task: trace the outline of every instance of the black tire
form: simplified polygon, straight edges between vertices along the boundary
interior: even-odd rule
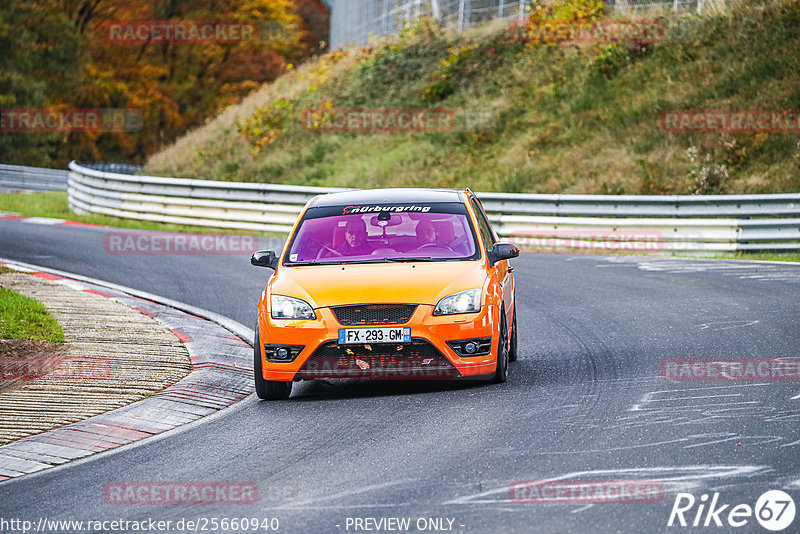
[[[289,398],[292,388],[292,382],[274,381],[265,380],[263,377],[258,324],[256,324],[253,348],[254,348],[254,380],[256,393],[259,398],[265,400],[284,400]]]
[[[516,362],[518,357],[518,342],[517,325],[516,302],[515,304],[512,321],[511,340],[509,353],[508,357],[510,362]]]
[[[495,384],[506,382],[508,374],[509,351],[508,350],[508,328],[504,310],[501,310],[501,314],[500,333],[498,337],[497,364],[496,370],[494,376],[490,381]]]

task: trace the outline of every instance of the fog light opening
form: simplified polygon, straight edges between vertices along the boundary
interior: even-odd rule
[[[477,338],[447,341],[448,346],[460,357],[466,357],[485,356],[491,352],[492,341],[492,337],[484,337],[480,338]]]
[[[266,360],[270,362],[287,363],[293,362],[304,348],[304,346],[267,344],[265,342],[264,347]]]

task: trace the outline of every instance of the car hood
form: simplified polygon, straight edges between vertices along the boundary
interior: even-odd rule
[[[483,287],[488,274],[480,261],[452,261],[445,262],[391,263],[293,267],[281,267],[270,283],[270,293],[302,298],[315,308],[351,304],[376,303],[409,303],[434,305],[443,297],[460,291]]]

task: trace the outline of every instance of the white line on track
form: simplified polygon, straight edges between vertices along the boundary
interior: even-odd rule
[[[359,494],[373,490],[381,489],[409,482],[415,481],[411,479],[401,479],[363,487],[344,491],[341,492],[290,503],[276,507],[275,509],[290,509],[300,507],[313,503],[331,500]],[[393,503],[388,505],[360,505],[354,507],[365,506],[394,506]],[[332,506],[335,508],[339,506]]]

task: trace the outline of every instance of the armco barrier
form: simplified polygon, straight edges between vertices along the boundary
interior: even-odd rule
[[[12,165],[0,164],[0,191],[42,191],[67,190],[67,181],[68,175],[67,171],[56,169],[50,169]]]
[[[574,250],[604,252],[707,252],[745,250],[800,250],[800,194],[695,196],[639,196],[478,193],[500,236],[519,242],[523,249],[570,251]],[[306,201],[315,195],[342,190],[333,188],[231,182],[140,176],[112,172],[104,165],[82,165],[72,161],[69,166],[68,194],[70,206],[78,213],[98,213],[127,218],[210,227],[287,233]]]

